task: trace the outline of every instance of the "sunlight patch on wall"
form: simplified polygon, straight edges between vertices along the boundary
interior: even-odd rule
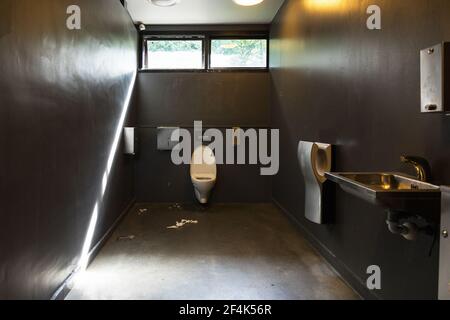
[[[137,73],[135,70],[124,102],[112,145],[110,151],[105,171],[103,175],[101,187],[101,194],[100,198],[96,203],[93,210],[90,221],[83,247],[80,260],[78,266],[80,272],[84,272],[89,264],[90,252],[95,233],[99,212],[99,205],[101,204],[108,185],[109,178],[115,157],[117,153],[122,132],[131,100],[132,95],[136,80]]]

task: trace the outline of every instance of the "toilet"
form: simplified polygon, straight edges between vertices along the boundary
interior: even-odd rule
[[[190,170],[192,183],[193,183],[196,199],[202,204],[208,203],[211,192],[215,185],[217,176],[217,172],[216,161],[215,156],[213,152],[210,147],[204,146],[199,146],[194,152],[192,156],[191,166]]]

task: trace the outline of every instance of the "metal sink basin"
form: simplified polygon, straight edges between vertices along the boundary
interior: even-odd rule
[[[397,173],[326,173],[326,177],[330,180],[340,185],[342,189],[357,197],[384,208],[407,213],[422,214],[425,212],[430,212],[435,210],[439,210],[441,195],[440,187],[424,182],[416,180],[406,175]]]

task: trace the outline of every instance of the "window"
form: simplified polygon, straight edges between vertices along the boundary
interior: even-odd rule
[[[211,42],[211,47],[210,64],[211,68],[267,68],[267,39],[213,39]]]
[[[268,66],[268,42],[267,35],[259,33],[252,34],[242,34],[242,36],[207,33],[201,33],[194,35],[167,34],[161,35],[144,35],[143,49],[143,62],[142,69],[146,70],[161,71],[181,70],[188,71],[198,71],[202,72],[230,70],[267,70]]]
[[[170,40],[162,39],[148,39],[146,43],[147,53],[146,59],[147,61],[147,69],[156,70],[192,69],[204,69],[203,48],[203,40],[199,39],[191,39],[187,40],[183,39]]]

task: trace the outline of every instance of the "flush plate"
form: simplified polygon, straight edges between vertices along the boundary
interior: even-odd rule
[[[173,148],[177,145],[179,141],[172,141],[172,135],[175,131],[179,129],[178,127],[158,127],[157,130],[157,149],[161,151],[168,151],[173,150]]]

